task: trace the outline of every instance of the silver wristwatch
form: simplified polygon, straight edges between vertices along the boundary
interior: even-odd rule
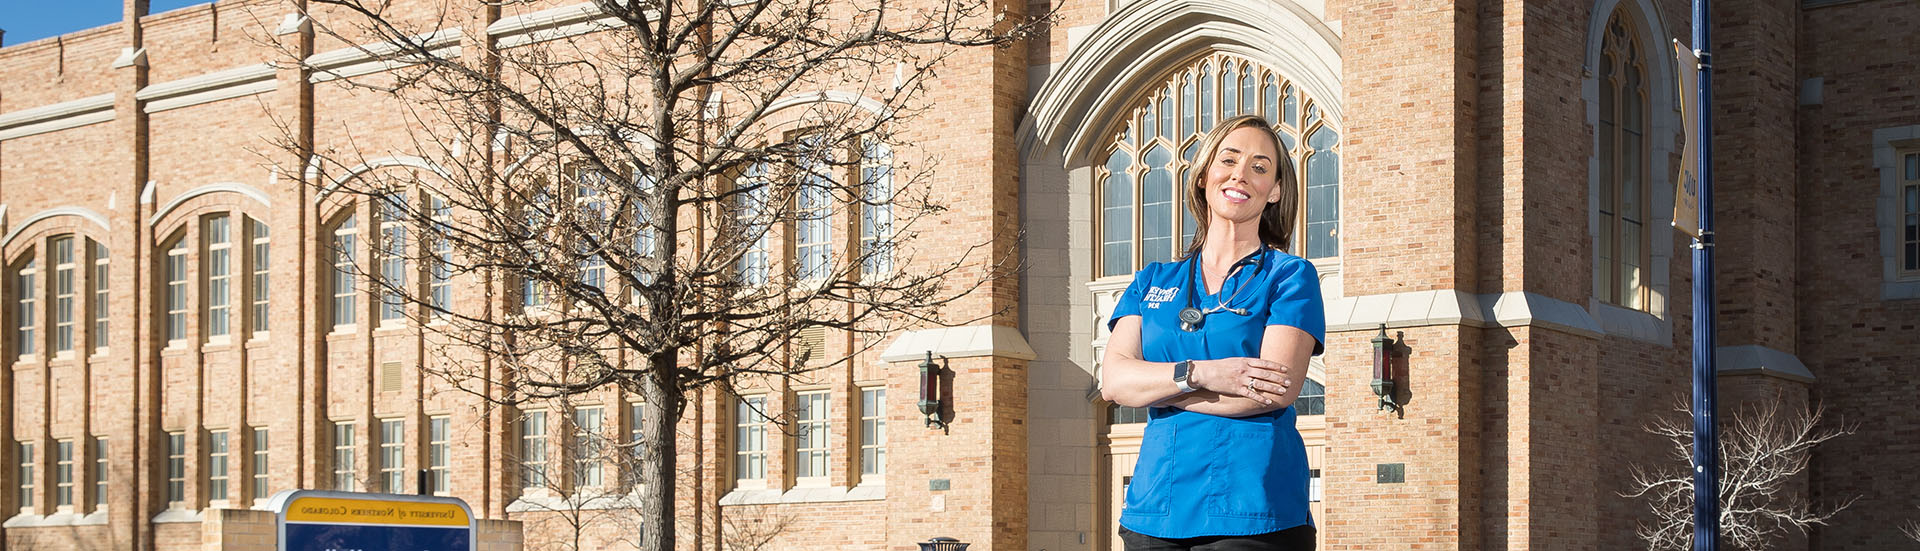
[[[1193,392],[1198,389],[1190,385],[1189,378],[1192,365],[1192,361],[1188,360],[1182,360],[1174,364],[1173,381],[1183,394]]]

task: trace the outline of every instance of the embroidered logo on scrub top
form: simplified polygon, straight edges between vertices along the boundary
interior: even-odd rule
[[[1164,303],[1173,300],[1177,295],[1180,289],[1179,287],[1166,288],[1152,287],[1147,292],[1143,299],[1147,308],[1157,309]]]

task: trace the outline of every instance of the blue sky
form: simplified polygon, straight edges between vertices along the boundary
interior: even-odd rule
[[[6,30],[1,45],[9,46],[67,33],[119,22],[123,8],[122,0],[0,0],[0,29]],[[210,3],[206,0],[151,0],[149,11],[155,14],[187,6]]]

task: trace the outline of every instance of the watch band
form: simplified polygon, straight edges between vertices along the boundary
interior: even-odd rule
[[[1183,360],[1175,363],[1174,368],[1173,381],[1182,393],[1190,393],[1198,389],[1190,385],[1189,379],[1192,363],[1190,360]]]

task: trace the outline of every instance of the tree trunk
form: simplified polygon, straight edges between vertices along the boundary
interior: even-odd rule
[[[674,551],[675,543],[671,514],[675,498],[674,476],[677,449],[674,429],[681,409],[675,405],[681,398],[671,393],[663,382],[672,372],[672,355],[663,354],[661,358],[649,360],[655,365],[640,379],[643,399],[641,425],[644,451],[639,468],[640,501],[639,506],[641,549],[652,551]]]

